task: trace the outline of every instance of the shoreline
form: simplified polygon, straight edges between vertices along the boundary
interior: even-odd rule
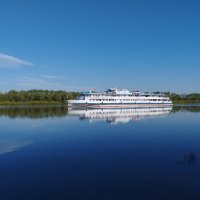
[[[50,102],[46,101],[33,101],[29,102],[0,102],[0,107],[3,106],[64,106],[68,104],[66,103],[65,103],[57,101],[48,101]]]
[[[0,102],[0,107],[11,106],[15,107],[16,106],[67,106],[68,108],[68,104],[66,103],[61,102],[57,101],[33,101],[29,102]],[[196,102],[180,101],[176,101],[175,103],[174,101],[172,106],[184,105],[191,104],[189,105],[193,105],[196,106],[194,105],[200,104],[200,102]]]

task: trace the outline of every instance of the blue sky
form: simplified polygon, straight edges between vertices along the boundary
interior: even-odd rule
[[[196,0],[156,0],[90,0],[28,0],[1,0],[0,11],[0,91],[36,89],[72,90],[79,91],[89,89],[103,90],[110,87],[115,87],[146,91],[200,92],[200,1]]]

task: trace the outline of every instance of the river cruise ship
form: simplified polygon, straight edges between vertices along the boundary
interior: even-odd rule
[[[109,89],[102,93],[93,91],[88,91],[80,93],[80,96],[76,98],[78,99],[72,100],[68,100],[68,107],[71,108],[81,107],[94,108],[126,108],[145,107],[159,107],[172,106],[172,101],[166,96],[162,94],[154,93],[140,93],[139,91],[135,91],[131,92],[129,90],[125,89],[120,90],[113,88],[115,89]]]

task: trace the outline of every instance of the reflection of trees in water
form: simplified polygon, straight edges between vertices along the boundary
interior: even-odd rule
[[[185,154],[184,154],[182,159],[177,161],[178,164],[181,165],[189,165],[196,164],[198,160],[198,158],[197,153],[193,152],[189,152]]]
[[[28,106],[26,107],[0,107],[0,116],[7,116],[11,118],[27,118],[36,119],[40,118],[57,117],[62,117],[67,115],[67,107],[65,106],[46,106],[34,107]]]
[[[67,115],[67,106],[27,106],[22,107],[18,106],[20,107],[0,107],[0,116],[7,116],[11,118],[15,118],[19,117],[24,118],[30,118],[35,119],[39,118],[58,117],[62,117]],[[174,106],[172,112],[177,112],[181,111],[190,112],[200,112],[200,106]]]
[[[172,110],[172,112],[177,112],[181,111],[188,112],[200,112],[200,105],[196,106],[174,106]]]

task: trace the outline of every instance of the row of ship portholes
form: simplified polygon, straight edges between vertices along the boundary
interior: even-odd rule
[[[105,101],[109,102],[107,101],[116,101],[114,102],[118,101],[123,102],[127,101],[131,102],[129,101],[136,102],[144,102],[155,101],[153,102],[158,101],[169,101],[164,99],[157,100],[157,99],[143,100],[135,100],[129,99],[119,100],[111,99],[113,100],[109,99],[103,99],[105,100],[97,99],[89,99],[89,101],[101,101],[101,102]]]

